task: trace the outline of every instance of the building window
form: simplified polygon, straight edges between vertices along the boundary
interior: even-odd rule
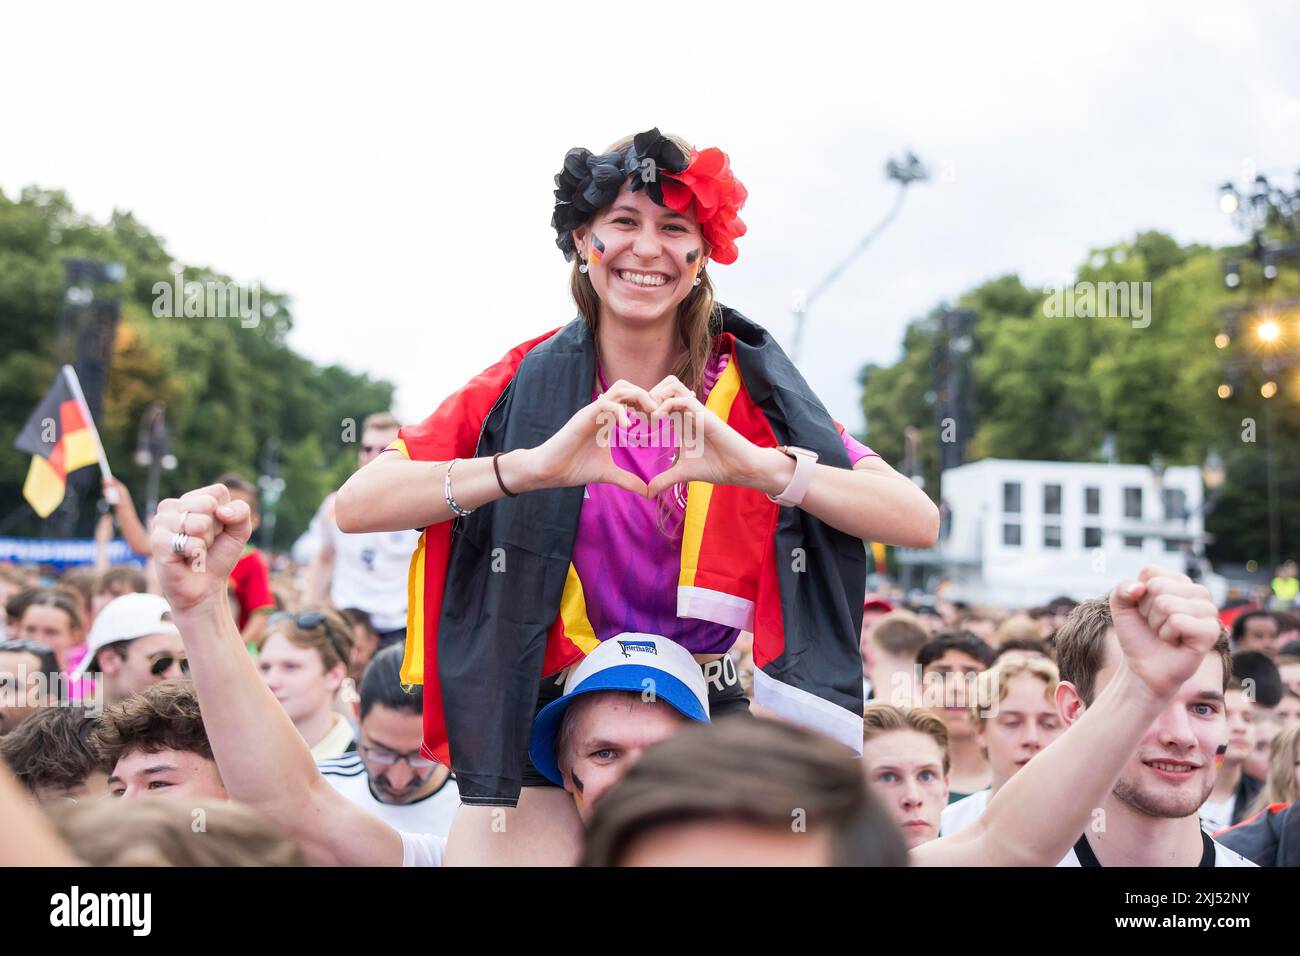
[[[1178,488],[1164,488],[1163,493],[1163,504],[1166,521],[1180,521],[1188,517],[1186,505],[1186,493],[1184,489]]]
[[[1086,527],[1084,530],[1084,548],[1097,548],[1102,546],[1102,532],[1100,528],[1094,527]]]
[[[1018,514],[1021,510],[1021,484],[1018,482],[1005,482],[1003,485],[1004,513]]]
[[[1170,553],[1177,553],[1182,552],[1189,543],[1187,539],[1173,538],[1166,538],[1164,541],[1164,551]]]
[[[1124,516],[1127,518],[1136,518],[1140,519],[1142,516],[1142,489],[1139,487],[1126,487],[1124,490]]]
[[[1143,546],[1143,536],[1139,535],[1124,535],[1124,547],[1127,549],[1141,550]]]
[[[1046,484],[1044,487],[1044,513],[1050,515],[1057,515],[1061,514],[1061,491],[1062,489],[1060,484]]]
[[[1003,523],[1003,542],[1004,546],[1018,547],[1021,543],[1021,526],[1017,523]]]
[[[1044,548],[1053,549],[1060,549],[1062,540],[1061,533],[1061,527],[1054,525],[1044,526]]]
[[[1100,500],[1100,488],[1096,487],[1088,487],[1084,489],[1085,493],[1085,513],[1089,515],[1098,515],[1101,513]]]

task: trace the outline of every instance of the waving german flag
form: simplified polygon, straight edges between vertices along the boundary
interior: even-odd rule
[[[59,506],[65,497],[66,477],[69,472],[98,462],[98,441],[72,368],[64,365],[48,392],[31,415],[15,442],[15,447],[33,455],[23,490],[24,497],[40,517],[45,518]]]

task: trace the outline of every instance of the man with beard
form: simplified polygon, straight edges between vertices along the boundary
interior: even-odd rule
[[[403,648],[392,645],[376,654],[361,677],[359,693],[359,742],[358,751],[317,763],[325,781],[353,802],[401,831],[446,837],[459,805],[458,789],[448,767],[419,753],[422,737],[422,688],[416,686],[408,693],[403,690],[400,678]]]
[[[1225,696],[1232,674],[1228,641],[1224,635],[1177,690],[1143,736],[1112,789],[1101,802],[1092,822],[1058,866],[1251,866],[1249,861],[1213,840],[1201,828],[1198,810],[1215,786],[1217,753],[1229,743]],[[1061,682],[1056,691],[1057,707],[1067,724],[1074,725],[1125,663],[1107,599],[1083,601],[1069,616],[1056,635]]]

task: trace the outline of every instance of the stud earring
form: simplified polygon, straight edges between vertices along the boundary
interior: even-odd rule
[[[589,269],[588,265],[587,260],[580,257],[580,264],[578,270],[579,272],[584,274],[588,273]]]

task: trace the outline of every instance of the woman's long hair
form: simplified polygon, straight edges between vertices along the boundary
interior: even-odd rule
[[[704,371],[713,347],[714,336],[721,330],[721,312],[716,303],[708,269],[702,269],[699,274],[701,281],[678,306],[677,327],[680,339],[684,346],[684,353],[673,373],[703,401]],[[600,301],[587,274],[579,271],[579,258],[575,257],[572,264],[570,283],[571,293],[593,336],[598,341]],[[622,151],[632,145],[634,136],[627,136],[610,145],[604,152]],[[688,154],[693,147],[681,137],[669,134],[669,138]]]
[[[1300,723],[1281,728],[1271,742],[1268,774],[1264,787],[1254,803],[1248,810],[1248,814],[1253,814],[1274,803],[1291,803],[1300,798],[1300,790],[1297,786],[1295,767],[1300,755]]]

